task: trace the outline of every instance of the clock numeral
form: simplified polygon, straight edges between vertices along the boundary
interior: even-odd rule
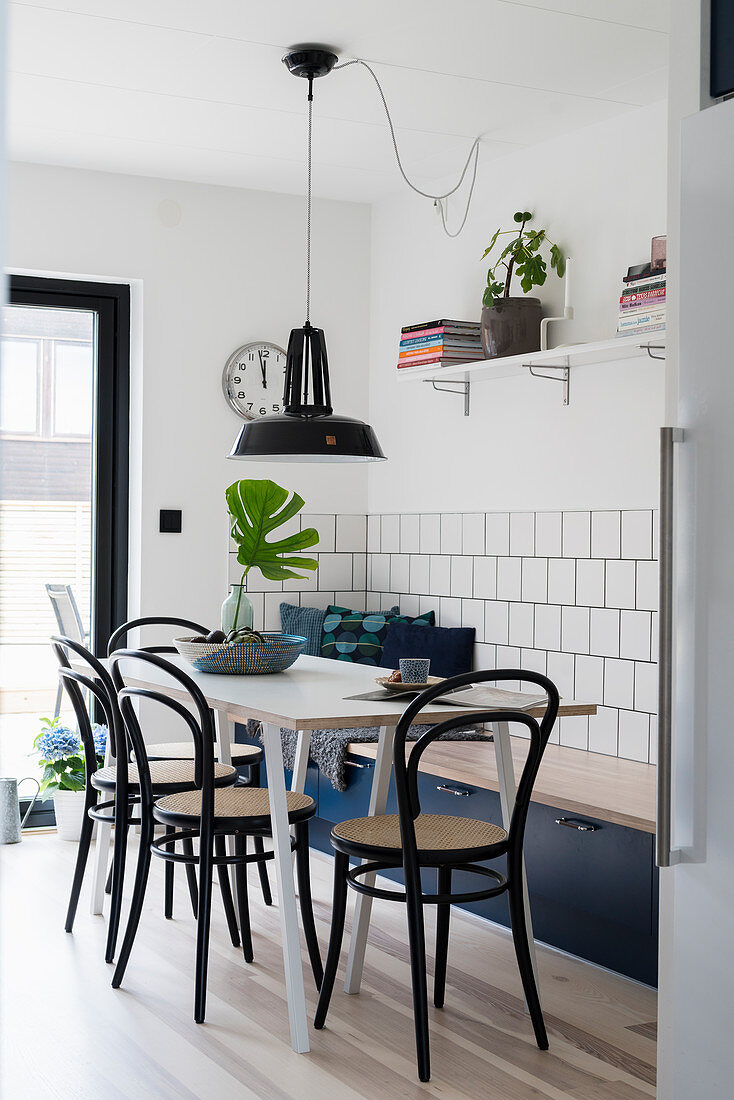
[[[241,400],[243,400],[246,396],[244,391],[239,391],[237,394],[237,398]]]
[[[254,361],[254,353],[252,352],[250,352],[248,356],[248,357],[250,361]]]
[[[262,350],[262,357],[264,358],[268,358],[270,354],[269,348],[268,350],[267,348]]]
[[[279,405],[277,404],[273,404],[272,409],[275,413],[279,412]]]
[[[253,402],[248,402],[247,405],[248,409],[250,409],[251,410],[253,406]],[[244,394],[240,395],[244,398],[245,395]]]
[[[240,385],[242,381],[241,377],[239,376],[235,376],[232,380],[235,385]]]
[[[261,407],[259,411],[260,415],[265,415],[267,411],[264,407]]]

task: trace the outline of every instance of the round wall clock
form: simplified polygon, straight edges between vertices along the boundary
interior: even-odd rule
[[[286,351],[271,342],[263,341],[245,344],[230,355],[224,368],[222,382],[224,394],[231,408],[245,420],[252,420],[263,416],[283,413],[284,374],[286,363]]]

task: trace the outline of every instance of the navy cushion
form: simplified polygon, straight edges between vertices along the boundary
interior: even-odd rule
[[[392,622],[388,628],[380,664],[385,668],[398,669],[400,658],[418,657],[431,659],[430,675],[448,677],[471,671],[475,632],[475,628],[444,628],[432,626],[417,626],[403,622]]]

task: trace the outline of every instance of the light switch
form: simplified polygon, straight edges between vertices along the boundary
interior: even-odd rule
[[[179,509],[160,509],[160,516],[159,531],[163,533],[181,533],[182,529],[182,511]]]

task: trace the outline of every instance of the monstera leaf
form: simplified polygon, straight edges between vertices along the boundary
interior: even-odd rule
[[[267,536],[299,513],[305,502],[296,492],[289,497],[289,491],[269,480],[244,480],[237,481],[228,487],[225,494],[229,512],[231,537],[238,545],[238,561],[244,568],[245,575],[253,567],[258,568],[266,579],[277,581],[290,578],[301,579],[302,575],[293,569],[314,571],[319,566],[315,559],[303,556],[297,552],[319,543],[319,534],[314,528],[308,528],[275,541],[268,541]]]

